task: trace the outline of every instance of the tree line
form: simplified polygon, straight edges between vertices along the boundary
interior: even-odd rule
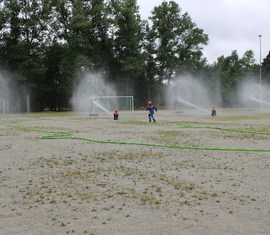
[[[2,74],[30,94],[31,104],[30,111],[55,110],[70,110],[70,100],[74,86],[79,83],[80,79],[87,73],[96,72],[102,73],[107,84],[114,84],[119,95],[134,95],[137,107],[141,106],[149,99],[156,99],[162,104],[162,93],[166,86],[178,76],[188,73],[198,77],[214,88],[216,84],[220,83],[223,105],[232,105],[227,97],[234,97],[238,83],[247,77],[258,79],[259,64],[255,64],[254,53],[249,49],[241,59],[235,49],[228,57],[220,56],[214,64],[209,64],[203,54],[203,47],[209,43],[209,37],[196,24],[187,12],[183,12],[180,6],[175,1],[163,2],[152,10],[150,17],[146,20],[142,20],[139,11],[139,7],[136,0],[5,0],[0,3],[0,67]],[[270,52],[262,64],[264,82],[270,82]]]

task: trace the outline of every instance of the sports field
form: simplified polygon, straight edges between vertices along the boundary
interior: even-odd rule
[[[270,226],[270,110],[218,109],[216,118],[206,114],[201,114],[194,110],[159,110],[156,114],[157,123],[149,123],[146,111],[120,112],[120,120],[115,120],[105,113],[98,116],[89,118],[88,113],[73,113],[69,112],[57,113],[49,112],[25,114],[0,115],[0,234],[33,234],[37,235],[62,234],[178,234],[269,234]]]

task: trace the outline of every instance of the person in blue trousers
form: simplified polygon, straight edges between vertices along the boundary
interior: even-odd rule
[[[148,107],[145,109],[148,110],[148,115],[149,121],[150,123],[153,119],[153,122],[157,122],[156,121],[154,117],[154,112],[156,111],[157,113],[157,108],[154,106],[153,105],[151,101],[148,102]]]
[[[114,112],[114,120],[118,120],[119,118],[119,113],[118,109],[115,109]]]

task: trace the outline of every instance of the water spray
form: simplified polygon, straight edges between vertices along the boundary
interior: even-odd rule
[[[6,114],[6,104],[4,103],[6,103],[5,99],[0,99],[0,113]]]
[[[209,112],[202,108],[198,106],[188,102],[184,100],[179,98],[178,101],[178,102],[183,103],[187,105],[191,106],[200,110],[206,113],[210,113]]]
[[[113,117],[113,114],[103,107],[103,106],[96,102],[96,100],[92,100],[92,103],[104,111],[112,117]]]
[[[249,96],[249,99],[253,101],[257,101],[256,102],[268,105],[270,105],[270,103],[256,98],[252,96]]]

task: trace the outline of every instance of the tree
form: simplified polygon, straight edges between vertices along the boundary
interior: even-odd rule
[[[3,68],[9,71],[13,71],[13,79],[26,88],[33,96],[40,80],[44,79],[46,69],[44,63],[43,50],[49,36],[49,31],[48,26],[50,7],[49,2],[37,1],[14,1],[8,0],[3,3],[1,10],[1,17],[4,23],[1,26],[1,46],[0,44],[1,57],[0,61]]]
[[[145,59],[145,61],[143,67],[145,84],[147,88],[147,100],[154,98],[153,96],[156,92],[156,90],[158,90],[159,85],[156,84],[160,82],[157,75],[155,56],[155,41],[153,40],[154,36],[154,32],[150,29],[149,22],[145,22],[144,27],[143,49],[143,55]]]
[[[112,72],[116,77],[120,77],[121,81],[117,82],[120,86],[122,91],[126,91],[126,95],[134,94],[133,88],[135,84],[141,73],[141,69],[143,64],[142,49],[142,22],[139,15],[139,10],[136,0],[112,0],[111,3],[113,25],[112,32],[112,38],[113,44],[112,53],[114,57],[114,67]]]
[[[221,93],[222,97],[223,105],[229,106],[233,105],[237,105],[237,95],[238,87],[244,79],[250,78],[254,80],[254,74],[256,69],[256,65],[254,63],[254,53],[250,50],[245,52],[242,58],[240,58],[236,50],[235,50],[227,57],[222,56],[218,58],[217,63],[213,67],[214,72],[219,75],[220,79]]]
[[[179,5],[173,1],[164,1],[153,9],[151,17],[146,21],[141,21],[137,0],[39,0],[19,1],[7,0],[0,3],[0,66],[6,71],[12,73],[11,79],[17,82],[17,88],[26,87],[31,93],[32,112],[46,109],[57,110],[69,109],[68,102],[72,95],[72,86],[76,85],[84,73],[95,71],[103,72],[107,79],[107,83],[113,82],[119,87],[118,95],[135,95],[136,106],[142,106],[146,99],[154,99],[158,102],[167,81],[173,80],[178,75],[187,72],[200,75],[203,80],[209,82],[213,88],[217,82],[215,72],[219,72],[224,104],[230,105],[236,102],[227,98],[231,97],[235,99],[237,86],[246,76],[253,77],[258,71],[258,65],[254,64],[254,55],[252,51],[247,51],[241,59],[235,50],[229,57],[220,56],[215,65],[208,65],[202,53],[203,46],[208,43],[208,36],[200,29],[196,25],[187,13],[182,14]],[[269,54],[263,62],[263,81],[269,81]]]
[[[247,78],[247,77],[251,78],[256,76],[258,66],[255,64],[254,53],[252,50],[249,50],[245,52],[243,56],[240,60],[241,69],[244,77]]]
[[[262,66],[262,80],[269,84],[270,86],[270,50],[269,52],[265,59],[263,59]]]
[[[155,7],[150,18],[152,22],[152,26],[149,32],[148,39],[152,46],[153,54],[152,56],[155,62],[157,72],[156,76],[158,76],[160,81],[172,79],[176,73],[182,73],[188,71],[192,72],[199,69],[203,64],[204,66],[206,60],[202,56],[202,45],[206,45],[208,41],[208,36],[204,34],[202,29],[199,29],[188,14],[188,13],[181,14],[181,9],[178,4],[173,1],[168,2],[164,1],[161,5]]]

